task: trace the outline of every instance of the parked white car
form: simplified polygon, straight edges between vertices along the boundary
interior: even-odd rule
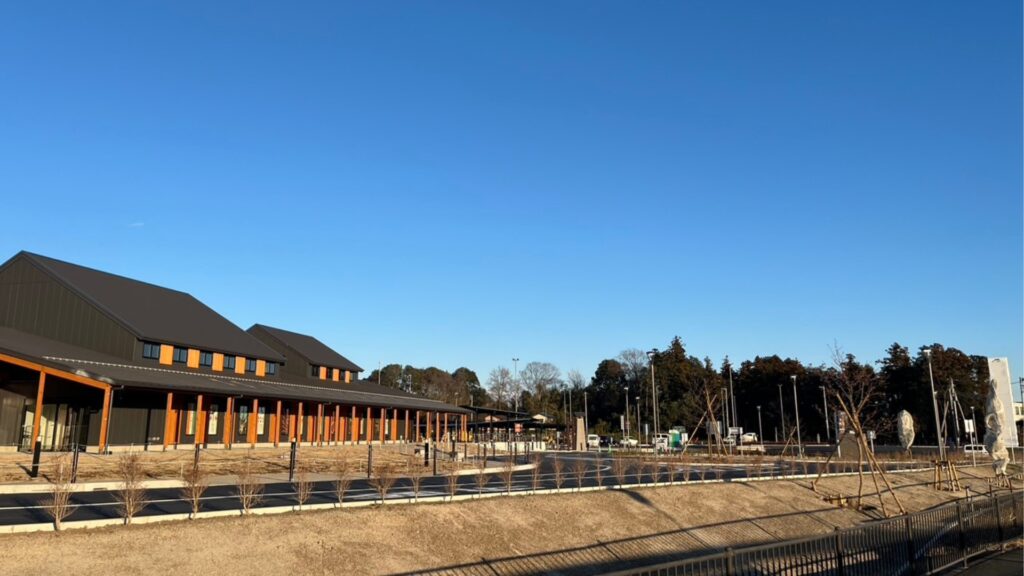
[[[653,440],[654,444],[654,448],[661,451],[665,451],[669,450],[670,444],[670,434],[660,433],[655,435]]]
[[[741,443],[746,444],[753,443],[757,443],[758,439],[757,434],[752,432],[744,433],[740,438]]]
[[[640,444],[636,438],[628,437],[623,437],[620,441],[620,445],[626,447],[636,447]]]
[[[596,449],[600,448],[600,436],[596,434],[588,434],[586,439],[587,449]]]

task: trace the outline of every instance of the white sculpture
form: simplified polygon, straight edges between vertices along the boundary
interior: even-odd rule
[[[1009,456],[1008,451],[1002,440],[1002,433],[1005,423],[1004,407],[998,397],[995,380],[990,380],[990,388],[987,401],[985,418],[986,426],[986,432],[984,438],[984,446],[993,459],[993,468],[997,478],[1005,478]]]
[[[905,410],[901,410],[897,416],[897,428],[899,440],[905,451],[909,451],[913,443],[915,436],[914,423],[913,418],[910,413]]]

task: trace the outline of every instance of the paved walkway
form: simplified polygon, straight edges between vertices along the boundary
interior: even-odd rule
[[[1024,572],[1024,550],[1018,548],[983,560],[961,569],[948,573],[949,575],[970,576],[1021,576]]]

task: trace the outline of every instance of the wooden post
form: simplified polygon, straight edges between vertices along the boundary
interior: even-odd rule
[[[273,438],[274,446],[278,447],[280,440],[281,415],[282,411],[282,403],[279,399],[276,403],[276,418],[274,419]]]
[[[356,407],[352,405],[351,412],[350,435],[350,440],[353,444],[357,443],[358,439],[358,430],[359,428],[357,420]]]
[[[415,414],[415,441],[418,442],[420,441],[420,411],[416,409]]]
[[[448,424],[449,426],[448,417],[448,413],[446,412],[443,416],[443,430],[442,437],[443,439],[444,435],[449,434],[449,429]]]
[[[335,405],[334,428],[334,440],[335,444],[336,444],[342,441],[342,435],[340,423],[341,423],[340,416],[340,405]]]
[[[316,430],[315,431],[315,439],[318,445],[322,446],[323,442],[324,430],[324,412],[322,403],[318,403]]]
[[[99,437],[99,450],[101,453],[106,451],[108,442],[107,433],[109,418],[110,417],[111,399],[112,390],[109,388],[104,391],[104,396],[101,417]],[[42,396],[40,387],[39,397]],[[37,417],[39,412],[37,407]]]
[[[234,438],[233,420],[234,398],[230,396],[227,397],[224,421],[223,439],[222,441],[226,448],[232,445]]]
[[[398,409],[396,408],[392,410],[391,429],[391,441],[394,443],[398,441],[397,427],[398,421]]]
[[[441,431],[440,429],[441,419],[439,411],[434,413],[435,427],[434,434],[435,438],[435,442],[440,442],[441,438]]]
[[[249,417],[248,428],[248,440],[251,446],[254,447],[258,437],[257,434],[258,410],[258,400],[254,398],[252,402],[251,412]]]
[[[380,412],[379,425],[380,443],[383,444],[386,442],[386,408],[381,407]]]
[[[165,412],[165,422],[163,438],[163,449],[166,451],[170,443],[170,438],[172,433],[173,419],[173,393],[168,391]]]
[[[294,438],[301,446],[302,439],[301,435],[304,427],[303,414],[303,403],[299,401],[298,406],[298,411],[296,421],[296,427],[294,433]]]
[[[403,438],[405,442],[409,442],[410,440],[409,412],[408,408],[405,410],[404,425],[404,434]]]
[[[366,439],[368,444],[371,444],[373,440],[373,425],[371,407],[368,406],[366,409]]]
[[[33,419],[33,423],[31,439],[30,450],[35,453],[36,442],[39,441],[39,432],[41,421],[41,415],[43,407],[43,401],[46,378],[45,372],[40,371],[38,380],[37,389],[36,401]],[[104,424],[107,417],[105,410],[108,393],[105,393],[104,412],[103,418]]]
[[[195,424],[194,437],[194,444],[203,444],[205,439],[205,422],[203,408],[203,394],[197,394],[196,413],[194,420]]]

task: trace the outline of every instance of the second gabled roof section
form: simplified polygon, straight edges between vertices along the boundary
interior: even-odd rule
[[[140,339],[280,362],[284,361],[283,356],[240,328],[188,293],[178,291],[47,257],[23,251],[11,259],[25,258],[130,331]]]
[[[258,335],[265,334],[287,347],[295,351],[311,364],[347,370],[351,372],[361,372],[363,369],[323,343],[314,337],[307,335],[265,325],[256,324],[248,329],[249,333]]]

